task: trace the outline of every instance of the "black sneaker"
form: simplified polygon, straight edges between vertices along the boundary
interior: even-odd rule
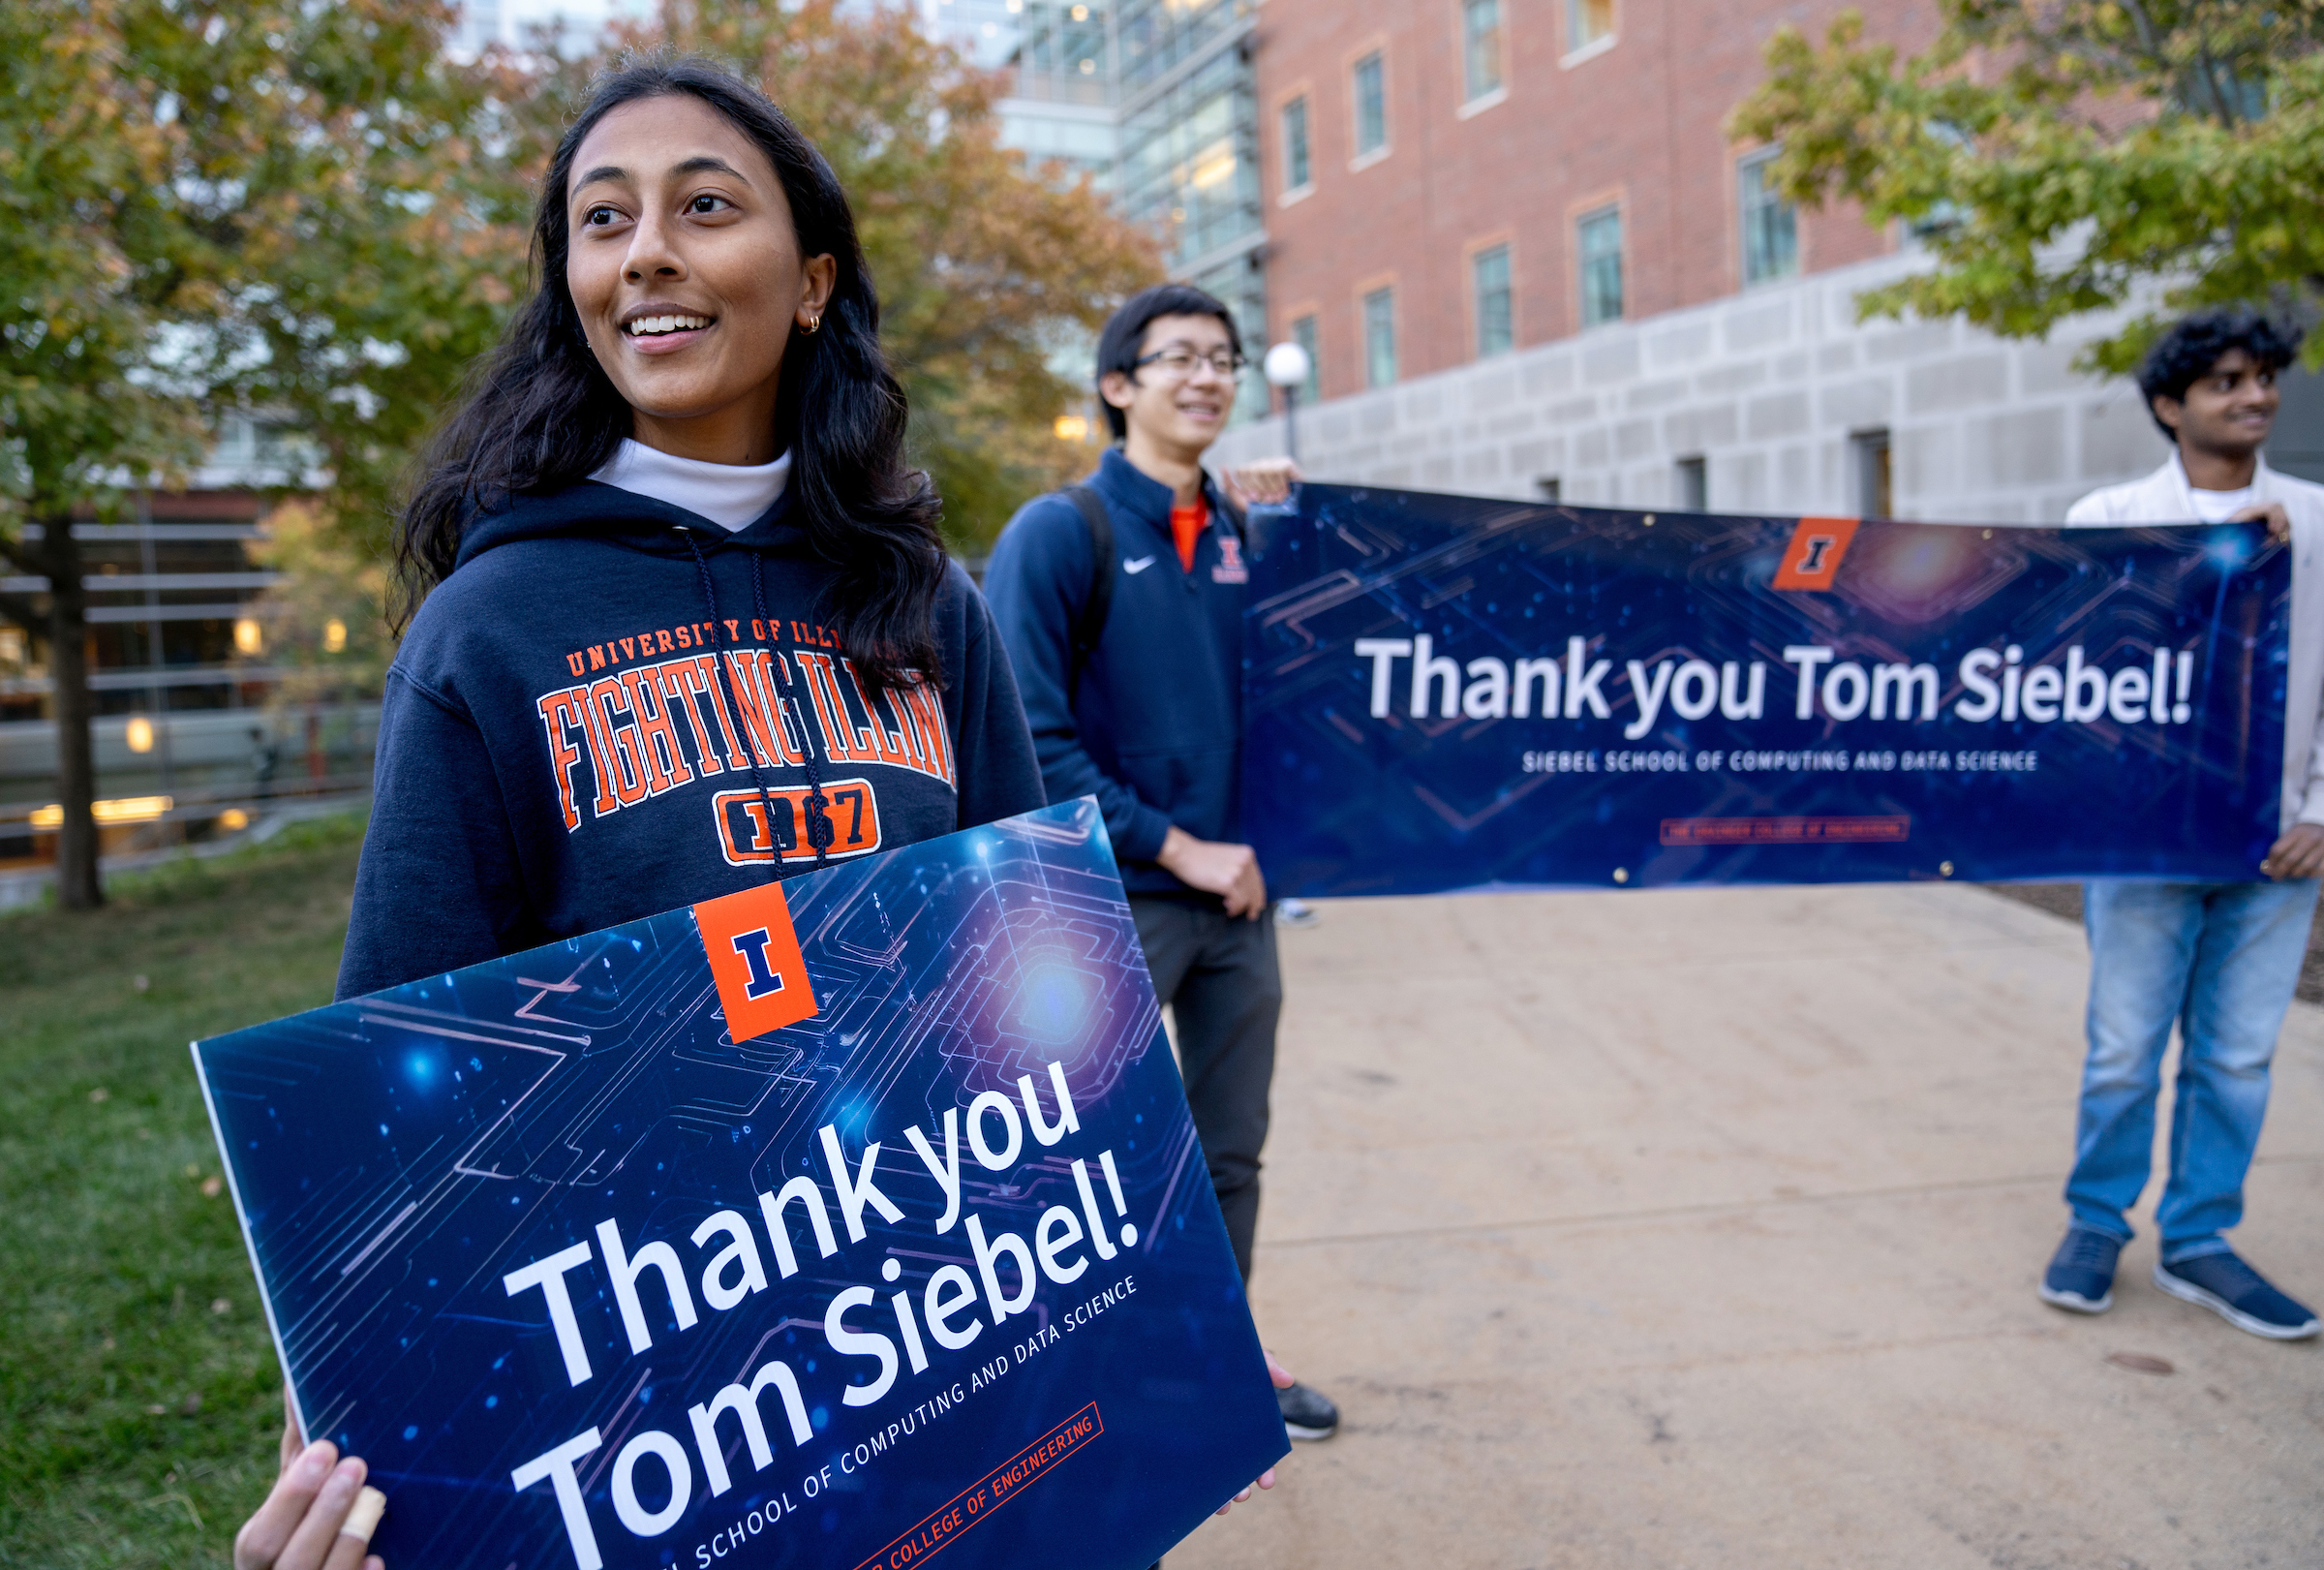
[[[2115,1238],[2084,1227],[2070,1227],[2048,1266],[2038,1293],[2044,1302],[2078,1313],[2095,1314],[2106,1311],[2112,1306],[2112,1286],[2122,1243]]]
[[[2168,1264],[2157,1263],[2154,1277],[2156,1285],[2170,1295],[2214,1310],[2235,1327],[2261,1338],[2288,1340],[2317,1337],[2320,1325],[2315,1312],[2282,1293],[2231,1251],[2222,1250]]]
[[[1281,1413],[1289,1438],[1296,1440],[1318,1441],[1328,1439],[1335,1433],[1339,1418],[1335,1403],[1306,1385],[1296,1383],[1277,1392]]]

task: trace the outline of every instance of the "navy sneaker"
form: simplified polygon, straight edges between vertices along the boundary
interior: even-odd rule
[[[1335,1404],[1319,1393],[1301,1384],[1296,1384],[1277,1391],[1281,1412],[1288,1435],[1291,1439],[1315,1441],[1329,1439],[1336,1431],[1339,1415]]]
[[[2175,1297],[2212,1309],[2237,1328],[2263,1338],[2287,1340],[2317,1337],[2320,1323],[2313,1311],[2279,1291],[2232,1252],[2223,1250],[2155,1267],[2155,1285]]]
[[[2078,1225],[2070,1227],[2048,1266],[2038,1292],[2042,1300],[2056,1307],[2079,1313],[2095,1314],[2106,1311],[2112,1306],[2112,1287],[2122,1242],[2112,1237]]]

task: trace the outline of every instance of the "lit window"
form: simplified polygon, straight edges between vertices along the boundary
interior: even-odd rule
[[[1308,372],[1300,392],[1302,400],[1311,404],[1320,400],[1320,361],[1318,318],[1311,314],[1296,319],[1291,325],[1292,340],[1307,354]]]
[[[1311,177],[1307,103],[1303,95],[1285,105],[1281,112],[1285,190],[1298,191],[1309,185]]]
[[[1397,378],[1397,364],[1394,332],[1392,290],[1384,288],[1363,296],[1362,305],[1367,379],[1369,386],[1391,385]]]
[[[1360,158],[1386,148],[1388,137],[1383,56],[1376,51],[1358,62],[1353,71],[1356,153]]]
[[[1473,277],[1478,357],[1482,358],[1508,352],[1514,347],[1514,331],[1510,248],[1505,244],[1476,253],[1473,263]]]
[[[1608,207],[1582,217],[1576,226],[1580,273],[1582,325],[1588,326],[1620,320],[1623,312],[1622,238],[1619,207]]]
[[[1744,159],[1738,166],[1738,206],[1742,229],[1744,284],[1750,285],[1793,275],[1797,270],[1796,217],[1792,204],[1783,199],[1770,180],[1770,169],[1779,150],[1770,148]]]
[[[1504,83],[1500,0],[1464,0],[1462,10],[1466,100],[1474,101],[1500,90]]]
[[[1614,31],[1614,0],[1567,0],[1568,52],[1574,52],[1612,38]]]

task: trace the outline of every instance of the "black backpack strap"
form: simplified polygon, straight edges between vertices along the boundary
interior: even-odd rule
[[[1079,484],[1062,493],[1080,509],[1091,539],[1093,561],[1090,581],[1083,604],[1073,626],[1065,693],[1068,706],[1074,701],[1081,674],[1100,641],[1108,620],[1115,588],[1115,535],[1110,513],[1103,498],[1091,487]]]

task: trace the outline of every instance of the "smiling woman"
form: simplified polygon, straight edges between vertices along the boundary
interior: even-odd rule
[[[933,663],[929,616],[943,569],[933,487],[903,462],[904,397],[878,346],[878,309],[846,200],[827,163],[772,103],[706,61],[650,59],[604,77],[558,146],[534,224],[539,290],[517,315],[474,395],[443,427],[426,457],[397,545],[405,615],[458,565],[471,524],[507,498],[571,487],[623,458],[626,441],[682,459],[753,467],[787,455],[799,527],[839,574],[825,613],[860,665],[883,680]]]
[[[904,460],[905,399],[878,345],[878,307],[847,201],[827,163],[774,105],[743,81],[703,61],[651,56],[602,77],[554,153],[535,221],[537,288],[426,455],[397,539],[409,631],[384,685],[373,806],[340,974],[340,996],[362,994],[1040,807],[1045,799],[1017,690],[983,599],[938,545],[935,492]],[[349,1570],[376,1562],[349,1527],[364,1466],[292,1431],[276,1491],[236,1541],[237,1570]],[[416,1089],[438,1065],[405,1065]]]

